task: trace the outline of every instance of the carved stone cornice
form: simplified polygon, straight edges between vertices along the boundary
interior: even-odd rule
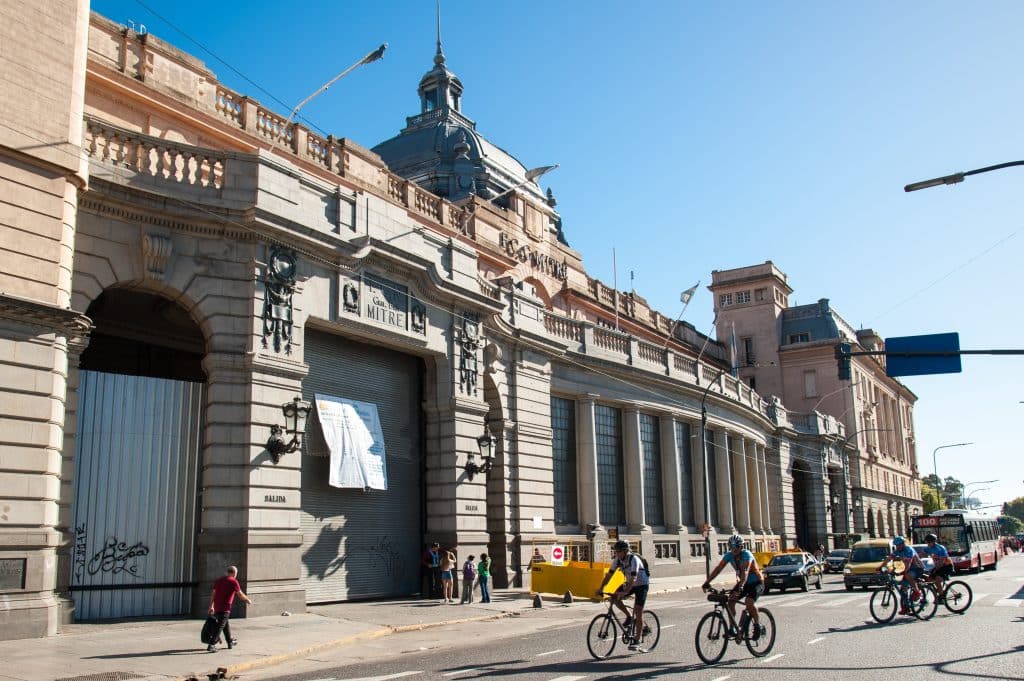
[[[87,337],[93,328],[93,323],[87,316],[74,310],[55,306],[7,294],[0,294],[0,319],[14,321],[55,332],[67,337],[69,343],[79,341]]]

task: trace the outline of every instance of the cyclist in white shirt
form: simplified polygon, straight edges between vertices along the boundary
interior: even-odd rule
[[[621,570],[626,580],[611,597],[614,603],[626,616],[625,626],[627,633],[632,625],[632,642],[629,647],[633,651],[639,649],[639,642],[644,629],[643,612],[649,588],[650,579],[639,556],[631,552],[629,545],[625,540],[618,540],[614,546],[615,557],[597,592],[599,596],[604,595],[604,588],[617,570]],[[636,596],[632,616],[622,600],[630,595]]]

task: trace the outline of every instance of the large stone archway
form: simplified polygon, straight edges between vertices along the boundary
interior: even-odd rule
[[[813,519],[809,511],[812,496],[811,485],[816,481],[808,464],[802,460],[794,459],[792,467],[792,483],[794,518],[796,534],[796,546],[804,548],[812,548],[813,534]]]

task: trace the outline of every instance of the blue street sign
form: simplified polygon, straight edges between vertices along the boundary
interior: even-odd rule
[[[917,375],[924,375],[961,372],[959,337],[958,333],[949,333],[889,338],[885,339],[886,363],[886,374],[891,377]]]

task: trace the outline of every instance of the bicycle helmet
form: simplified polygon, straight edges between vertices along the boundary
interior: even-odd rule
[[[613,551],[630,551],[629,543],[624,540],[619,540],[614,544]]]
[[[744,544],[744,540],[739,534],[735,534],[730,537],[728,541],[728,545],[730,550],[737,549],[742,549]]]
[[[928,542],[937,542],[937,536],[933,533],[928,533],[925,537],[925,541]]]
[[[905,544],[905,540],[903,536],[898,535],[893,538],[893,545],[896,546],[901,546]]]

